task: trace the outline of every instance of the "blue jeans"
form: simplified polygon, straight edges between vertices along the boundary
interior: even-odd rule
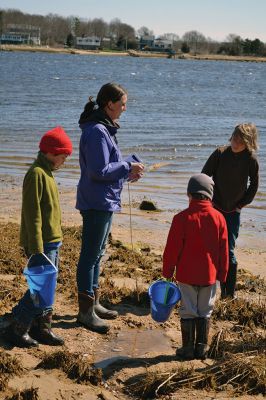
[[[94,296],[93,288],[97,288],[99,287],[98,283],[100,270],[100,261],[105,252],[106,244],[111,227],[112,224],[113,212],[96,210],[86,210],[81,212],[83,220],[82,238],[82,242],[80,256],[77,268],[77,284],[79,292],[85,292],[91,296]]]
[[[12,313],[15,319],[22,322],[27,325],[30,326],[34,318],[41,315],[45,314],[53,309],[51,307],[41,308],[35,306],[31,297],[30,291],[28,289],[23,297],[19,301],[17,305],[13,308]],[[51,261],[58,269],[59,261],[59,247],[61,243],[48,243],[44,245],[44,253]]]
[[[234,212],[228,213],[223,213],[224,216],[226,221],[228,233],[228,237],[229,255],[229,264],[237,264],[237,261],[234,253],[235,245],[236,241],[238,237],[240,225],[240,213],[235,211]]]

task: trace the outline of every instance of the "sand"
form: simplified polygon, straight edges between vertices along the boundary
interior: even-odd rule
[[[4,375],[0,375],[0,400],[17,399],[48,400],[117,400],[144,399],[148,397],[136,394],[136,389],[140,388],[145,389],[144,382],[159,373],[167,380],[170,370],[176,372],[178,368],[189,369],[193,368],[199,373],[215,363],[215,359],[184,361],[176,360],[175,349],[181,345],[180,321],[177,307],[172,313],[171,317],[163,324],[159,324],[151,318],[147,289],[150,283],[161,276],[162,254],[172,216],[171,214],[140,211],[136,206],[132,206],[130,223],[130,211],[126,203],[123,207],[123,213],[115,215],[112,233],[112,241],[109,245],[102,264],[102,273],[100,278],[103,304],[118,311],[119,318],[110,322],[110,331],[105,336],[94,333],[76,323],[77,308],[77,297],[75,275],[80,246],[80,232],[81,218],[75,207],[75,191],[71,188],[60,188],[60,193],[64,230],[64,241],[60,257],[61,263],[54,307],[53,331],[65,339],[65,347],[57,348],[41,344],[37,349],[25,349],[11,346],[5,335],[5,320],[2,316],[11,310],[28,287],[21,272],[27,261],[19,249],[18,243],[21,199],[21,180],[6,176],[0,176],[0,233],[1,239],[0,262],[0,366],[2,356],[9,355],[16,358],[24,369],[22,373],[17,372],[7,374],[8,380],[5,386],[2,380]],[[209,343],[220,332],[231,332],[232,345],[242,340],[246,349],[249,339],[254,337],[256,354],[262,355],[265,347],[260,347],[263,326],[261,322],[256,325],[250,320],[258,314],[260,319],[263,311],[262,303],[265,299],[265,283],[254,275],[265,276],[265,250],[259,240],[254,240],[260,234],[250,225],[247,229],[253,234],[246,238],[237,249],[240,267],[251,270],[240,274],[238,292],[237,315],[233,320],[229,318],[213,318],[210,331]],[[211,398],[227,400],[235,398],[234,384],[227,384],[217,390],[213,388],[198,390],[194,388],[170,389],[159,398],[171,400],[182,398],[186,400],[196,397],[201,400]],[[61,350],[63,355],[70,354],[72,361],[71,371],[56,363],[55,367],[46,369],[39,365],[47,355],[51,356]],[[83,381],[85,368],[99,368],[99,374],[103,374],[103,379],[96,383],[91,379]],[[253,396],[240,391],[239,400],[258,400],[262,398],[263,389]],[[252,311],[244,318],[246,301],[253,302]],[[217,304],[222,310],[230,305],[217,300]],[[118,240],[122,241],[129,249],[122,247]],[[23,390],[30,390],[31,394],[23,394]],[[136,381],[135,392],[131,385]],[[130,252],[133,244],[134,252]]]

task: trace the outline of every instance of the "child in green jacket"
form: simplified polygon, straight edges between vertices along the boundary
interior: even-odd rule
[[[36,159],[31,166],[25,176],[23,182],[22,205],[20,237],[20,244],[24,248],[27,258],[34,254],[34,260],[36,264],[40,258],[40,264],[44,253],[49,258],[54,265],[58,267],[59,255],[59,249],[62,243],[61,214],[58,190],[56,182],[53,175],[53,171],[58,169],[65,161],[68,155],[72,154],[72,144],[70,139],[65,132],[62,127],[57,127],[45,133],[41,139],[39,146],[40,150]],[[52,307],[40,308],[31,295],[28,289],[16,306],[12,309],[12,321],[7,331],[7,339],[13,344],[20,347],[29,347],[38,346],[38,342],[51,345],[61,345],[65,342],[62,338],[54,334],[51,328],[52,318]]]

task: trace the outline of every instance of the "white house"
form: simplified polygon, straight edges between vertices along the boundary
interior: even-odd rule
[[[19,44],[36,45],[40,45],[41,43],[40,28],[35,26],[28,25],[12,24],[8,24],[7,27],[6,31],[2,33],[0,37],[2,45],[3,44]]]
[[[167,49],[171,49],[173,45],[173,40],[164,39],[158,38],[157,37],[154,41],[154,46],[152,46],[156,49],[166,50]]]
[[[100,37],[92,36],[86,36],[82,37],[76,37],[76,40],[75,47],[79,49],[92,50],[99,49],[99,48],[101,45],[101,39]]]

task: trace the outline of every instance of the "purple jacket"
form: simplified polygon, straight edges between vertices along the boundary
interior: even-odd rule
[[[79,158],[81,174],[77,190],[77,197],[76,208],[80,210],[86,210],[91,209],[109,211],[119,211],[121,208],[121,193],[124,180],[128,178],[130,167],[129,162],[123,161],[122,156],[115,139],[115,135],[117,131],[117,127],[112,125],[94,121],[90,121],[80,125],[82,132],[79,150]]]

